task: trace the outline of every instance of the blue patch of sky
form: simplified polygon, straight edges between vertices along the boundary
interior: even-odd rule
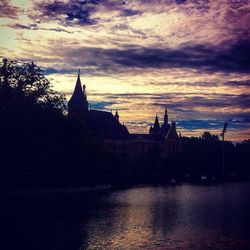
[[[78,72],[76,71],[78,70],[66,69],[57,69],[50,67],[46,67],[48,68],[42,68],[43,72],[45,75],[56,74],[70,74]]]
[[[111,110],[110,106],[115,105],[113,104],[117,104],[117,102],[111,101],[100,101],[96,102],[91,102],[90,105],[91,109],[106,110]]]
[[[177,122],[177,126],[180,128],[183,128],[188,130],[205,129],[203,130],[216,129],[222,129],[224,125],[225,122],[228,122],[228,128],[234,130],[246,128],[249,128],[250,124],[250,122],[248,121],[236,119],[226,120],[196,120],[192,119],[194,120],[181,120]]]

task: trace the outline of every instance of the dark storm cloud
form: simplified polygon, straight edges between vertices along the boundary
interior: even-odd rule
[[[17,18],[18,13],[19,9],[16,7],[11,5],[11,1],[9,0],[1,0],[0,3],[0,17],[6,18],[10,18],[14,19]]]
[[[95,20],[90,18],[91,13],[95,11],[95,6],[99,4],[103,0],[73,0],[66,3],[60,1],[48,2],[41,2],[36,4],[34,8],[38,11],[37,15],[32,14],[32,17],[39,21],[43,22],[46,21],[55,20],[59,22],[63,25],[90,25],[95,23]]]
[[[232,45],[229,49],[212,47],[201,45],[196,45],[184,46],[178,49],[166,49],[146,48],[142,48],[117,51],[111,50],[103,52],[115,61],[116,63],[126,67],[131,67],[146,68],[150,67],[155,68],[180,68],[184,67],[189,68],[195,68],[206,71],[248,72],[250,71],[250,41],[242,41]]]
[[[198,10],[201,12],[208,11],[210,6],[210,1],[208,0],[199,1],[195,0],[191,0],[187,1],[183,0],[152,0],[124,1],[102,0],[71,0],[67,2],[57,0],[53,2],[49,1],[41,1],[35,4],[35,10],[39,13],[35,17],[32,13],[32,17],[35,18],[39,21],[46,21],[55,20],[59,21],[62,25],[88,25],[96,23],[98,20],[91,18],[91,14],[98,11],[98,5],[101,5],[102,9],[107,11],[114,10],[120,11],[120,16],[127,16],[125,17],[133,16],[149,11],[151,6],[161,8],[168,5],[174,6],[177,5],[183,5],[182,11],[186,13],[192,12],[193,9]],[[144,6],[146,8],[142,10]]]
[[[66,26],[81,25],[81,26],[95,24],[98,20],[91,17],[91,14],[99,10],[96,8],[101,5],[107,12],[111,10],[116,10],[120,11],[120,16],[133,16],[141,13],[141,11],[128,8],[126,8],[126,1],[98,0],[72,0],[68,2],[58,1],[51,2],[45,1],[36,4],[35,8],[38,14],[36,15],[31,14],[31,17],[36,19],[41,22],[53,20],[59,21],[61,24]]]
[[[163,49],[148,47],[134,47],[122,49],[107,49],[90,47],[90,48],[85,47],[73,49],[71,48],[66,48],[63,50],[52,49],[54,54],[55,53],[59,55],[63,52],[61,56],[69,58],[73,66],[81,66],[85,67],[90,66],[103,71],[125,72],[129,68],[138,68],[142,69],[151,68],[193,68],[201,71],[210,72],[234,72],[243,73],[250,72],[250,41],[244,40],[246,41],[240,41],[231,46],[225,47],[218,47],[202,45],[188,45],[175,49],[167,48]]]

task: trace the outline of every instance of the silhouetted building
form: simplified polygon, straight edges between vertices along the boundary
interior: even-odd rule
[[[117,111],[115,116],[110,112],[92,109],[89,108],[89,104],[87,100],[86,88],[84,84],[82,88],[80,77],[80,71],[79,71],[74,91],[68,103],[68,112],[69,117],[79,120],[88,130],[92,134],[106,138],[113,138],[115,139],[128,137],[129,134],[127,128],[119,122],[119,116]]]
[[[167,106],[165,109],[164,121],[162,125],[163,126],[160,126],[158,117],[156,114],[155,121],[153,127],[151,126],[149,130],[149,134],[130,134],[131,142],[132,146],[134,150],[135,151],[139,153],[146,153],[152,149],[152,147],[158,147],[159,150],[162,157],[168,156],[180,151],[181,149],[181,141],[176,131],[176,126],[175,122],[172,122],[171,125],[168,123],[168,119]]]
[[[148,134],[130,134],[126,126],[120,123],[117,110],[114,116],[112,112],[90,109],[87,97],[85,84],[82,88],[80,77],[80,71],[79,71],[74,91],[68,103],[68,116],[81,122],[88,131],[90,133],[95,136],[103,139],[105,144],[105,149],[108,153],[112,153],[127,156],[137,154],[135,155],[146,154],[156,147],[160,154],[163,158],[167,156],[175,153],[181,150],[181,144],[180,139],[176,131],[176,125],[174,121],[169,125],[167,107],[165,108],[164,123],[160,126],[158,117],[156,114],[154,125],[150,127]]]

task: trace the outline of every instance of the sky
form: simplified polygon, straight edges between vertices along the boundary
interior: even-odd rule
[[[204,130],[219,135],[225,122],[229,122],[226,139],[234,141],[250,139],[250,0],[92,0],[60,0],[54,1],[0,0],[0,57],[34,62],[43,68],[44,72],[53,85],[54,89],[63,93],[69,99],[75,85],[78,69],[81,69],[81,82],[86,85],[90,107],[114,112],[118,110],[121,122],[125,124],[131,133],[147,133],[157,114],[161,123],[163,122],[164,109],[167,104],[170,120],[176,121],[178,132],[185,136],[200,136]]]

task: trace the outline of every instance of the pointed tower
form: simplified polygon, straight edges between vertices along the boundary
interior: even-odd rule
[[[156,114],[155,121],[153,128],[155,132],[158,132],[160,128],[158,117]]]
[[[168,115],[167,104],[165,107],[164,121],[162,125],[160,131],[160,135],[161,133],[162,138],[165,138],[170,129],[171,126],[170,125],[168,122]]]
[[[160,127],[159,123],[158,116],[156,115],[154,124],[152,128],[150,129],[149,133],[152,134],[156,134],[160,131]]]
[[[75,87],[72,95],[68,103],[68,108],[69,116],[72,117],[83,120],[82,119],[87,116],[86,115],[88,111],[88,103],[86,93],[86,89],[85,85],[81,86],[80,73],[80,69],[78,72],[78,75]]]
[[[167,105],[166,103],[165,109],[164,120],[164,124],[168,124],[168,116]]]

